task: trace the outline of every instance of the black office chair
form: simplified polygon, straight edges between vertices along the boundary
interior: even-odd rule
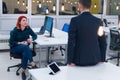
[[[48,50],[48,54],[51,54],[51,56],[48,55],[48,61],[46,62],[51,63],[54,59],[54,53],[59,50],[60,50],[61,54],[61,56],[64,56],[65,48],[64,48],[61,46],[57,47],[49,47]]]
[[[16,75],[19,75],[19,71],[22,67],[22,64],[20,62],[19,64],[11,66],[10,65],[7,69],[8,73],[10,70],[10,68],[18,67],[17,72],[16,70]],[[10,49],[10,59],[14,58],[15,59],[21,59],[22,61],[22,55],[14,54],[13,53],[11,49],[11,46]],[[33,57],[36,56],[35,47],[36,43],[35,42],[31,43],[33,44],[32,47],[31,52],[32,50],[33,56]],[[31,65],[29,63],[27,67],[29,69],[31,69]]]
[[[119,66],[119,62],[120,54],[120,35],[119,31],[110,29],[110,47],[109,45],[110,50],[117,51],[118,51],[117,56],[111,56],[111,57],[107,59],[107,61],[110,60],[117,59],[117,64],[115,65]]]
[[[105,27],[108,27],[108,24],[107,19],[103,19],[104,24],[105,22]]]

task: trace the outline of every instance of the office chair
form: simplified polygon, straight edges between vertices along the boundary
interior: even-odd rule
[[[68,32],[69,28],[69,24],[65,23],[63,26],[62,31],[67,32]]]
[[[119,66],[119,62],[120,54],[120,35],[119,31],[110,29],[110,47],[109,45],[110,50],[117,51],[118,51],[117,56],[111,56],[111,57],[107,59],[107,61],[110,60],[117,59],[117,64],[115,65]]]
[[[48,63],[51,63],[52,61],[53,58],[54,60],[54,53],[59,50],[60,50],[62,56],[64,56],[64,52],[66,49],[61,46],[57,47],[49,47],[48,50],[48,55],[49,53],[53,56],[50,56],[51,61],[48,61]],[[62,28],[62,31],[67,32],[68,32],[69,28],[69,24],[65,23]],[[49,56],[48,57],[49,59]],[[58,64],[59,64],[59,63],[58,62]]]
[[[104,24],[105,22],[105,27],[108,27],[108,24],[107,19],[103,19]]]
[[[19,71],[22,67],[22,64],[20,62],[19,64],[11,66],[10,65],[7,69],[8,73],[10,70],[10,68],[18,67],[17,72],[16,70],[16,75],[19,75]],[[22,55],[14,54],[13,53],[11,49],[11,46],[10,48],[10,59],[14,58],[15,59],[21,59],[22,62]],[[34,56],[32,57],[36,56],[35,47],[36,43],[34,41],[32,44],[32,49],[31,50],[33,54],[32,56]],[[31,65],[29,63],[27,67],[29,69],[31,69]]]

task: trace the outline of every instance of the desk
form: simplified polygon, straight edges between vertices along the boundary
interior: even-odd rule
[[[70,67],[66,66],[64,67],[60,67],[61,70],[62,71],[55,75],[49,75],[49,71],[50,72],[48,68],[44,68],[38,69],[29,70],[29,72],[31,75],[33,79],[34,80],[120,80],[120,67],[118,67],[110,63],[106,63],[102,64],[99,64],[95,66],[81,67]]]
[[[38,35],[37,41],[36,39],[35,41],[39,46],[39,68],[41,64],[41,56],[42,58],[41,54],[42,54],[41,48],[43,47],[47,47],[45,46],[49,47],[56,46],[65,45],[66,50],[65,53],[65,62],[67,62],[67,48],[68,34],[67,33],[57,29],[53,28],[53,33],[54,37],[46,37],[44,36],[48,34],[45,33],[44,35]],[[33,28],[34,33],[35,32],[37,32],[41,29],[37,28]]]

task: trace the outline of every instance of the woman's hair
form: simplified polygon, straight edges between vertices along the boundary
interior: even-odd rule
[[[90,0],[79,0],[79,4],[80,3],[86,8],[90,8],[92,3],[92,1]]]
[[[20,23],[23,18],[27,18],[26,19],[28,18],[25,16],[19,16],[17,22],[16,27],[17,29],[21,29],[21,24]],[[25,27],[28,28],[28,26]]]

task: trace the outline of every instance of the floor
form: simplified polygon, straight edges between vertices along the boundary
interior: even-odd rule
[[[21,75],[18,76],[17,77],[15,72],[17,68],[14,68],[9,71],[11,72],[7,72],[7,67],[11,65],[16,64],[21,61],[19,60],[14,59],[10,60],[9,52],[7,51],[4,51],[0,52],[0,80],[22,80],[21,77]],[[110,61],[113,65],[114,64],[116,63],[116,60]],[[55,55],[58,57],[60,57],[60,54]],[[43,66],[41,67],[44,67],[45,63],[41,65]],[[33,59],[37,60],[37,56],[36,58]],[[43,55],[41,56],[46,56],[44,55]],[[27,75],[28,77],[28,72]]]
[[[9,72],[7,72],[7,67],[11,65],[16,64],[18,62],[20,62],[20,60],[13,60],[15,59],[10,60],[10,58],[8,52],[0,52],[0,79],[3,80],[21,80],[21,76],[16,76],[15,74],[16,68],[11,69],[11,71]]]
[[[16,76],[16,72],[15,74],[17,68],[14,68],[10,69],[10,72],[7,72],[7,67],[15,64],[16,66],[16,64],[22,62],[20,60],[16,59],[14,59],[10,60],[9,51],[0,51],[0,80],[23,80],[21,78],[21,74],[18,76]],[[61,53],[60,55],[58,51],[57,53],[59,54],[55,54],[55,56],[58,56],[54,58],[57,59],[55,58],[59,59],[57,58],[63,58],[65,57],[61,56]],[[43,52],[45,54],[41,55],[45,57],[42,57],[42,60],[46,61],[46,56],[45,58],[46,54],[44,52],[45,52],[43,48]],[[35,58],[34,56],[34,60],[38,62],[38,54]],[[45,67],[47,65],[45,61],[43,64],[42,62],[42,67]],[[26,74],[28,78],[29,75],[27,70],[27,74]]]

